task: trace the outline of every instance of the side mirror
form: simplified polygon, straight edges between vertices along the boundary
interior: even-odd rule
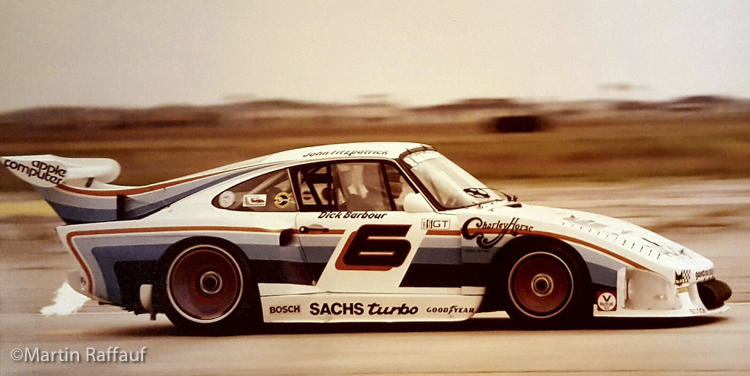
[[[404,199],[403,206],[405,211],[409,213],[430,213],[434,212],[434,211],[428,202],[421,195],[414,193],[408,193]]]

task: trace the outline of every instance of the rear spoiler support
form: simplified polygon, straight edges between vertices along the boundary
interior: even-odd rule
[[[119,193],[116,197],[116,218],[118,221],[121,220],[125,220],[126,218],[125,202],[127,198],[127,196],[120,194]]]

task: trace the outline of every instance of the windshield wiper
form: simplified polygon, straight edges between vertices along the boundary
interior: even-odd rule
[[[490,198],[490,195],[484,191],[484,188],[464,188],[463,191],[468,194],[476,198]]]
[[[503,198],[499,198],[483,201],[474,202],[474,203],[458,207],[455,209],[462,208],[467,208],[491,203],[499,201],[517,202],[518,198],[516,195],[510,195],[500,191],[496,189],[483,187],[484,188],[464,188],[462,191],[473,197],[479,199],[488,199],[492,196],[485,191],[487,190],[491,190],[505,197]]]
[[[509,195],[503,192],[499,191],[496,192],[498,192],[505,196],[509,202],[517,202],[518,198],[516,195]]]
[[[486,190],[491,190],[502,195],[510,202],[516,202],[519,198],[515,195],[510,195],[498,190],[490,188],[464,188],[463,191],[468,194],[475,198],[484,199],[490,198],[490,194],[487,193]],[[498,201],[496,200],[491,200],[489,202]]]

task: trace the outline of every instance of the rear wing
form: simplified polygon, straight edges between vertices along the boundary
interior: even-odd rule
[[[14,156],[0,157],[0,162],[12,173],[19,178],[35,186],[45,188],[51,188],[64,183],[71,185],[90,186],[95,181],[103,183],[108,183],[115,180],[120,174],[120,164],[114,160],[106,158],[67,158],[48,154],[46,155]]]
[[[19,178],[33,185],[36,192],[44,198],[66,224],[91,223],[139,219],[150,215],[188,196],[219,183],[268,166],[267,164],[251,164],[247,162],[231,165],[179,178],[144,186],[125,186],[108,184],[117,178],[120,172],[120,164],[112,159],[102,158],[68,158],[51,155],[19,156],[0,157],[2,165]]]

